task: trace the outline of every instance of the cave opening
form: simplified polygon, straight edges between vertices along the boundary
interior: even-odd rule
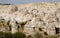
[[[55,27],[56,34],[58,34],[60,30],[58,29],[60,28]]]
[[[44,32],[45,35],[48,35],[47,32]]]
[[[42,28],[39,28],[39,31],[43,31]]]
[[[35,30],[35,27],[32,28]]]

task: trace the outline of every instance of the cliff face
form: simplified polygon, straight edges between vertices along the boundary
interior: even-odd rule
[[[19,31],[19,32],[22,32],[23,31],[25,34],[35,34],[36,32],[39,32],[42,31],[42,32],[46,32],[47,34],[49,34],[49,35],[53,35],[57,33],[57,29],[59,29],[60,28],[60,3],[32,3],[32,4],[23,4],[23,5],[0,5],[0,28],[2,29],[0,31],[3,31],[3,32],[10,32],[11,31],[12,33],[14,33]],[[59,30],[58,31],[59,31]]]

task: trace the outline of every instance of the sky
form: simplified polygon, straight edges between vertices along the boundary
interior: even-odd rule
[[[0,3],[5,4],[23,4],[28,3],[39,2],[59,2],[60,0],[0,0]]]

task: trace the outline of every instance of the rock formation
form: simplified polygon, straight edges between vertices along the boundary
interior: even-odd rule
[[[36,32],[40,32],[41,30],[42,32],[46,32],[48,35],[55,35],[57,31],[56,30],[60,28],[60,3],[59,2],[58,3],[55,3],[55,2],[54,3],[48,3],[48,2],[47,3],[46,2],[44,3],[43,1],[42,3],[23,4],[23,5],[0,5],[0,19],[1,19],[0,21],[1,21],[3,18],[6,23],[4,25],[3,22],[0,22],[0,23],[2,23],[3,25],[0,24],[1,27],[0,28],[2,29],[0,31],[4,31],[4,32],[11,31],[12,33],[18,32],[18,31],[21,32],[22,30],[25,34],[30,35],[31,34],[32,35],[32,34],[35,34]],[[9,20],[10,21],[9,24],[7,24]],[[5,28],[4,26],[6,26]],[[7,29],[6,28],[7,27]],[[58,28],[56,29],[56,28]],[[9,29],[11,29],[9,30]],[[7,29],[8,29],[8,30]],[[58,31],[59,31],[59,30]]]

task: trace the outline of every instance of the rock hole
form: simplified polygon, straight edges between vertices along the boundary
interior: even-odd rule
[[[44,32],[45,35],[48,35],[47,32]]]
[[[17,27],[19,33],[19,31],[20,26],[19,25]]]
[[[17,22],[16,20],[16,24],[20,24]]]
[[[10,19],[7,23],[7,25],[10,25]]]
[[[35,27],[32,28],[35,30]]]
[[[26,23],[21,23],[21,27],[23,28]]]
[[[25,25],[25,23],[21,23],[21,25]]]
[[[28,21],[20,23],[21,27],[24,28],[24,26],[27,22]]]
[[[39,27],[39,31],[42,31],[41,27],[40,29]]]
[[[55,27],[56,34],[60,33],[59,32],[59,28]]]
[[[37,9],[33,9],[32,11],[38,13],[38,10]]]

